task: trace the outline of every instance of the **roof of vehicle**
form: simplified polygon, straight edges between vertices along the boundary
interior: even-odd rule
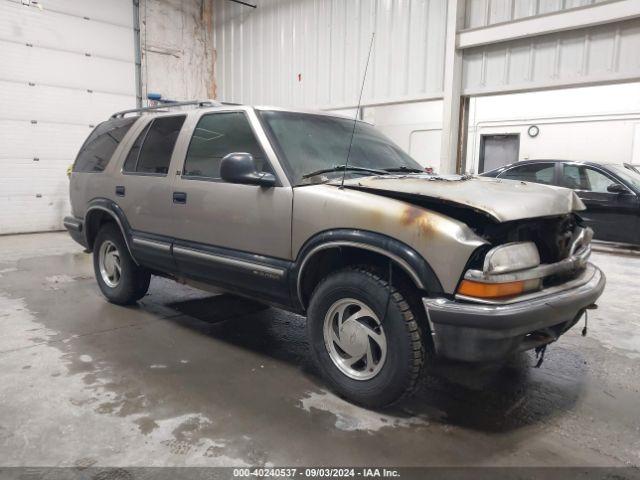
[[[623,167],[623,163],[609,162],[603,163],[605,162],[583,161],[576,160],[556,159],[532,159],[530,160],[524,160],[505,165],[483,173],[479,175],[487,175],[491,173],[508,169],[516,166],[539,163],[566,163],[579,164],[600,167],[606,167],[615,165]]]
[[[355,119],[351,116],[345,114],[334,112],[309,109],[291,108],[263,105],[256,106],[233,103],[221,102],[214,100],[196,100],[191,101],[168,103],[155,106],[124,110],[112,114],[110,118],[122,118],[128,114],[147,115],[165,115],[173,113],[182,113],[189,111],[198,110],[211,111],[226,110],[238,108],[245,109],[252,109],[262,111],[276,111],[325,116],[351,120],[357,120],[364,123],[371,123],[360,119]],[[192,110],[184,110],[184,107],[192,107]],[[178,109],[176,112],[172,109]]]

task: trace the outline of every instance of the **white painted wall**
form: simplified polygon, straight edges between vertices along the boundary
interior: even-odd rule
[[[640,83],[624,84],[472,98],[470,108],[470,115],[466,170],[470,172],[477,172],[480,152],[481,135],[492,134],[520,134],[519,160],[548,158],[620,163],[627,162],[640,163]],[[526,132],[531,125],[537,125],[540,130],[539,136],[532,138]]]
[[[372,123],[380,130],[424,166],[434,168],[437,172],[440,168],[440,156],[443,101],[430,101],[371,107],[365,107],[363,113],[363,119]]]

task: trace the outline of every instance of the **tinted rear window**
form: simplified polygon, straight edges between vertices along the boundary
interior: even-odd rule
[[[148,174],[165,175],[168,173],[168,169],[175,144],[182,126],[185,120],[185,116],[172,116],[170,117],[162,117],[154,119],[148,127],[141,133],[128,154],[123,170],[131,173],[135,172]]]
[[[74,164],[73,172],[102,172],[109,162],[115,150],[137,118],[135,117],[128,117],[109,120],[98,125],[89,136],[81,148]]]

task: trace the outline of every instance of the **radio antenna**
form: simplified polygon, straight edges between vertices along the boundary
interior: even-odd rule
[[[375,32],[372,32],[371,41],[364,72],[362,84],[361,88],[356,112],[353,123],[353,127],[350,140],[346,159],[343,171],[343,174],[340,188],[343,188],[351,151],[355,133],[357,122],[360,115],[361,103],[363,93],[366,80],[367,72],[370,59],[375,37]]]

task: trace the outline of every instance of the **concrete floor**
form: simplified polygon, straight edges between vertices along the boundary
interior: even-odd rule
[[[550,348],[541,369],[533,369],[533,356],[524,353],[502,368],[467,368],[441,365],[425,376],[417,396],[392,410],[374,412],[355,407],[328,393],[309,362],[303,317],[226,296],[214,296],[154,278],[148,295],[136,307],[122,308],[103,301],[93,277],[91,259],[63,233],[0,237],[0,466],[39,466],[324,465],[399,466],[438,465],[640,465],[640,281],[640,257],[597,252],[592,259],[605,270],[609,283],[598,310],[590,314],[588,337],[582,338],[580,324]]]

